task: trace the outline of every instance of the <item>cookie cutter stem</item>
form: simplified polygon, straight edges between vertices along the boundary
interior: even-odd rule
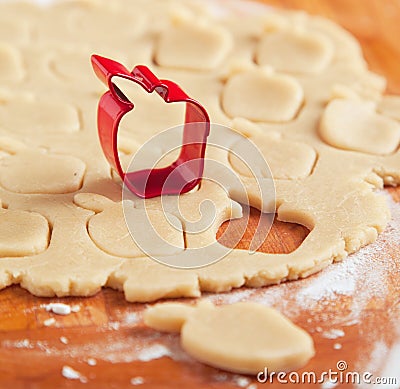
[[[113,60],[93,54],[91,60],[94,71],[97,76],[109,89],[99,99],[97,117],[98,133],[102,149],[108,162],[117,172],[129,189],[140,198],[150,198],[162,195],[175,195],[188,192],[199,184],[203,175],[205,150],[210,129],[210,121],[207,111],[199,102],[191,98],[175,83],[171,81],[158,79],[147,66],[137,65],[131,72],[121,64]],[[119,159],[117,144],[117,136],[120,122],[123,116],[133,109],[134,105],[113,82],[113,77],[120,77],[132,81],[140,86],[148,93],[156,92],[167,103],[182,102],[186,104],[182,144],[179,156],[176,161],[166,167],[141,170],[133,172],[124,172]],[[168,179],[173,172],[173,179]]]

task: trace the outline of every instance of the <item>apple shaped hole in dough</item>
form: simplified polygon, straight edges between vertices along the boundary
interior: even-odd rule
[[[269,371],[288,371],[297,369],[305,365],[315,354],[312,337],[274,309],[255,303],[248,302],[219,306],[215,306],[207,301],[202,301],[195,307],[174,303],[160,304],[150,308],[145,312],[144,319],[146,325],[157,330],[171,332],[181,332],[181,344],[183,349],[194,358],[206,364],[232,372],[247,374],[256,374],[267,367]]]
[[[143,227],[141,231],[135,231],[135,236],[138,242],[142,242],[144,238],[148,243],[142,246],[148,255],[162,256],[174,255],[184,250],[184,242],[183,233],[170,224],[171,219],[182,228],[178,219],[172,215],[168,215],[168,220],[164,212],[156,210],[135,209],[132,204],[131,210],[125,213],[125,217],[135,218],[135,225]],[[102,212],[92,217],[89,222],[88,229],[90,236],[97,246],[109,254],[120,257],[141,257],[146,255],[133,239],[127,227],[121,203],[113,203],[113,206],[108,207]]]
[[[0,106],[0,126],[12,132],[31,135],[37,133],[67,133],[79,131],[80,124],[78,114],[75,108],[65,103],[57,102],[48,100],[42,101],[20,97],[18,100],[11,100]]]
[[[81,160],[71,156],[49,154],[34,150],[26,150],[22,153],[18,153],[14,155],[6,157],[0,160],[0,185],[11,192],[30,194],[61,194],[74,192],[80,189],[82,184],[86,166]]]
[[[319,128],[319,133],[322,139],[331,146],[341,149],[362,152],[370,154],[383,155],[390,154],[396,150],[400,141],[400,124],[394,120],[379,114],[375,112],[375,108],[372,103],[352,100],[336,99],[329,103],[322,115]]]
[[[272,173],[273,179],[299,179],[304,178],[310,175],[315,164],[317,155],[314,149],[310,146],[304,143],[290,140],[282,139],[279,134],[274,133],[268,134],[268,133],[261,136],[254,136],[251,139],[258,147],[265,159]],[[243,162],[237,155],[246,155],[243,149],[249,143],[242,140],[240,140],[232,145],[231,151],[229,155],[229,161],[232,167],[241,175],[247,177],[264,177],[268,178],[270,176],[269,172],[255,171],[251,171],[248,165]],[[250,166],[258,166],[253,164]]]
[[[302,87],[294,78],[289,76],[270,73],[262,69],[259,69],[237,74],[228,79],[222,93],[222,106],[226,114],[231,117],[239,117],[258,122],[286,122],[295,118],[302,104],[304,96]]]
[[[0,209],[0,257],[17,257],[33,255],[37,254],[43,251],[47,248],[50,234],[48,222],[43,216],[37,213],[15,210],[10,210]]]
[[[25,72],[20,52],[16,48],[2,42],[0,42],[0,81],[20,81],[23,79]]]
[[[232,39],[229,33],[221,27],[186,22],[173,26],[162,33],[156,46],[155,56],[155,60],[158,65],[165,67],[178,68],[196,70],[211,70],[220,65],[232,47]]]
[[[216,235],[218,242],[228,248],[236,249],[236,243],[241,237],[241,250],[250,250],[252,241],[255,237],[255,228],[249,222],[249,217],[255,220],[263,219],[273,222],[262,243],[257,249],[258,252],[269,254],[288,254],[300,247],[311,231],[303,225],[298,223],[278,220],[274,214],[265,215],[253,207],[242,205],[243,213],[243,217],[237,219],[224,222],[220,227]],[[264,221],[258,228],[257,234],[261,235],[261,233],[267,230],[268,224]],[[291,230],[291,237],[290,242],[280,238],[287,230]]]
[[[261,65],[270,65],[278,71],[296,73],[319,73],[327,67],[331,60],[333,55],[333,47],[329,39],[321,34],[314,32],[312,34],[301,31],[276,31],[263,36],[258,46],[256,56],[257,63]]]

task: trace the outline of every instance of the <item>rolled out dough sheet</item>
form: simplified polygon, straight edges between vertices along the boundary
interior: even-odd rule
[[[197,297],[204,291],[219,292],[242,286],[259,287],[308,276],[372,242],[385,227],[390,216],[385,199],[375,192],[385,181],[395,185],[400,182],[399,124],[399,98],[382,96],[386,80],[368,70],[358,44],[350,34],[330,21],[301,13],[268,8],[239,13],[207,3],[171,0],[137,0],[133,1],[75,0],[42,7],[29,3],[8,2],[0,4],[0,250],[0,289],[16,283],[38,296],[93,295],[104,285],[123,290],[127,300],[145,302],[171,297]],[[189,270],[175,269],[159,264],[143,254],[130,237],[123,218],[120,182],[114,178],[99,146],[96,128],[96,107],[103,88],[92,72],[89,59],[92,53],[115,58],[131,68],[138,63],[149,65],[159,77],[174,80],[191,96],[204,104],[213,122],[232,127],[254,142],[270,165],[276,188],[276,212],[279,220],[305,225],[312,231],[298,249],[289,254],[267,254],[233,250],[220,261],[207,267]],[[197,214],[204,199],[211,199],[216,204],[214,222],[196,238],[185,232],[185,220],[171,207],[168,215],[184,229],[173,229],[164,218],[158,200],[145,203],[135,198],[132,206],[138,218],[144,217],[145,208],[151,209],[151,219],[159,236],[174,244],[175,251],[161,244],[154,245],[154,253],[171,256],[199,243],[216,243],[215,234],[221,222],[239,216],[236,192],[227,193],[215,184],[206,181],[199,191],[181,196],[182,215]],[[151,97],[141,94],[135,101],[138,109],[123,123],[119,145],[122,157],[126,159],[154,134],[182,120],[180,110],[163,105],[158,115],[149,104]],[[264,211],[255,179],[232,154],[240,144],[234,143],[214,157],[227,168],[240,175],[252,205]],[[11,31],[3,22],[13,20]]]

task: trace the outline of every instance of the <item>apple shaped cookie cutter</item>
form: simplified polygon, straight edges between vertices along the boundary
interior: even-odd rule
[[[105,156],[110,165],[115,169],[130,191],[141,198],[150,198],[162,195],[175,195],[185,193],[193,189],[200,183],[204,168],[204,158],[208,136],[210,131],[210,120],[207,112],[201,104],[187,95],[177,84],[171,81],[158,79],[149,68],[143,65],[138,65],[131,72],[121,64],[113,60],[93,54],[91,60],[93,68],[97,76],[109,89],[99,99],[97,118],[99,139]],[[123,116],[133,109],[134,105],[113,82],[113,77],[120,77],[131,81],[139,85],[148,93],[156,92],[167,103],[173,103],[177,102],[186,104],[182,144],[178,158],[167,167],[147,169],[131,172],[124,172],[119,159],[117,144],[117,139],[119,124]]]

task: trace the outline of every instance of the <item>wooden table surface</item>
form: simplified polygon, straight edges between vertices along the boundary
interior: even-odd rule
[[[90,298],[75,298],[47,299],[34,297],[19,287],[13,285],[0,293],[0,388],[58,388],[82,386],[88,388],[117,388],[132,387],[131,378],[142,376],[144,383],[138,387],[159,388],[237,388],[246,383],[232,375],[224,376],[222,372],[184,357],[180,349],[178,336],[161,336],[145,327],[141,322],[135,322],[144,305],[125,302],[122,293],[107,289]],[[339,23],[353,33],[360,41],[371,69],[386,76],[388,80],[388,92],[400,94],[400,0],[263,0],[268,4],[289,8],[302,9],[311,13],[325,16]],[[324,338],[315,328],[318,314],[336,314],[346,308],[345,304],[335,308],[336,312],[311,312],[304,309],[294,322],[313,333],[317,354],[303,370],[319,372],[335,367],[338,358],[351,364],[361,352],[372,353],[366,334],[372,326],[381,330],[389,339],[393,336],[388,317],[394,305],[399,302],[398,277],[393,275],[391,280],[395,293],[383,305],[370,307],[364,321],[347,328],[345,336],[340,339],[342,347],[339,354],[332,352],[332,340]],[[263,246],[261,251],[285,253],[294,250],[308,234],[304,227],[285,223],[275,222],[272,230]],[[130,360],[129,351],[137,351],[146,341],[154,341],[155,338],[165,342],[182,356],[176,360],[166,357],[147,361]],[[41,305],[51,301],[80,305],[80,311],[67,316],[57,316],[46,311]],[[71,366],[88,379],[84,384],[78,380],[68,380],[61,375],[63,365]],[[250,225],[240,247],[245,248],[252,232]],[[400,202],[400,189],[391,189],[390,193],[395,200]],[[44,326],[44,320],[55,316],[56,324],[49,327]],[[392,255],[397,264],[397,273],[400,269],[399,250]],[[86,360],[91,357],[96,358],[97,364],[91,367]],[[70,343],[64,345],[59,338],[66,337]],[[257,220],[257,212],[253,211],[252,222]],[[337,388],[351,387],[351,385],[338,385]],[[258,384],[257,388],[268,387]],[[267,386],[274,388],[280,384]]]

